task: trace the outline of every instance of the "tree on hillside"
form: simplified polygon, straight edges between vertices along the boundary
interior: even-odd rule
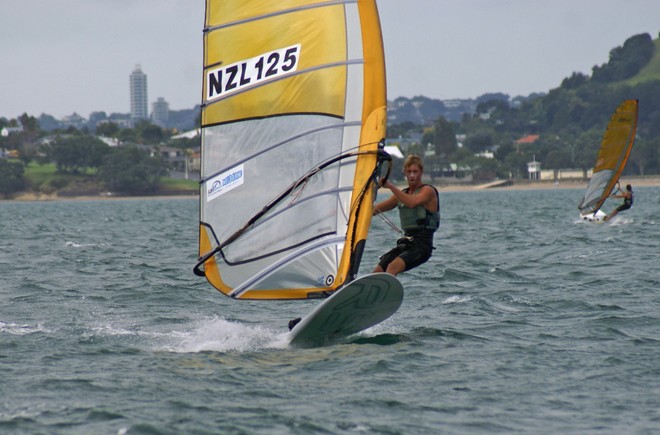
[[[41,113],[38,119],[38,123],[41,130],[48,131],[52,131],[57,130],[60,126],[60,122],[51,115]]]
[[[135,128],[138,138],[139,143],[146,144],[158,144],[162,142],[165,138],[165,134],[162,128],[158,126],[147,121],[142,121],[137,124]]]
[[[26,182],[24,178],[24,165],[18,161],[10,161],[6,159],[0,159],[0,194],[7,195],[24,189]]]
[[[477,103],[482,103],[490,101],[498,100],[504,102],[508,105],[508,100],[509,102],[510,97],[508,94],[500,93],[485,93],[477,98]]]
[[[494,142],[491,133],[487,131],[482,130],[466,137],[464,144],[465,147],[475,154],[483,151],[490,150],[493,146]]]
[[[404,122],[387,126],[387,134],[388,138],[393,138],[402,137],[411,132],[422,132],[423,128],[421,126],[409,121]]]
[[[450,122],[443,117],[439,117],[434,123],[432,128],[428,129],[424,134],[422,141],[423,144],[431,143],[435,150],[436,155],[442,158],[446,158],[455,152],[458,146],[455,132]]]
[[[475,113],[480,114],[485,114],[491,112],[497,111],[504,112],[509,112],[510,108],[508,101],[499,99],[492,99],[481,102],[477,105]]]
[[[548,153],[543,160],[543,167],[549,169],[556,169],[573,168],[573,163],[571,158],[571,154],[570,149],[562,148],[560,149],[554,149],[549,152]]]
[[[181,138],[168,141],[170,146],[182,149],[186,149],[197,148],[201,146],[201,135],[197,135],[191,138]]]
[[[595,129],[593,129],[580,134],[575,140],[576,144],[575,161],[576,166],[586,171],[593,168],[601,144],[603,132]]]
[[[608,63],[601,66],[594,66],[592,70],[592,80],[602,82],[609,82],[625,80],[635,75],[650,61],[654,54],[655,48],[652,38],[648,33],[633,36],[625,41],[624,45],[615,48],[610,51],[610,57]]]
[[[167,164],[159,157],[150,157],[148,153],[134,145],[128,145],[114,149],[112,153],[106,156],[99,174],[101,179],[109,189],[115,192],[130,194],[146,194],[158,191],[161,177],[166,175],[168,170]]]
[[[660,137],[660,80],[652,80],[638,84],[630,89],[629,97],[640,99],[639,109],[638,135],[647,138]]]
[[[137,132],[133,129],[128,128],[124,128],[119,131],[116,136],[121,142],[126,143],[136,143],[138,139],[138,137]]]
[[[98,169],[102,163],[104,158],[110,151],[110,147],[102,141],[95,137],[87,135],[80,135],[76,136],[69,136],[59,137],[52,143],[44,147],[44,150],[48,159],[55,163],[58,171],[63,172],[76,174],[87,168]]]
[[[30,116],[25,113],[18,118],[24,130],[30,132],[39,132],[39,124],[37,120],[34,116]]]
[[[476,156],[474,156],[470,165],[472,168],[473,180],[483,182],[492,180],[498,177],[506,178],[506,174],[502,173],[499,163],[495,159]]]
[[[20,160],[26,165],[37,156],[36,144],[41,132],[40,131],[37,119],[24,113],[16,120],[9,120],[9,126],[18,126],[19,121],[23,129],[23,130],[19,132],[11,134],[7,139],[7,145],[10,149],[14,149],[18,151]]]
[[[588,76],[582,73],[578,72],[574,72],[571,76],[566,78],[562,80],[560,87],[564,89],[575,89],[583,85],[588,82],[589,78]]]
[[[660,168],[660,137],[657,136],[649,140],[646,140],[642,138],[637,138],[631,152],[628,169],[632,166],[636,167],[639,172],[642,176],[646,174],[647,170],[652,170],[657,173]]]
[[[103,122],[96,125],[96,134],[107,137],[117,137],[120,130],[119,125],[114,122]]]
[[[527,174],[527,163],[531,160],[531,156],[527,156],[526,154],[515,151],[506,156],[504,163],[510,174],[512,178],[519,179],[525,178]]]

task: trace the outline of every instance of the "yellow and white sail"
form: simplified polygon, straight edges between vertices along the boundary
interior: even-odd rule
[[[596,161],[593,169],[593,173],[584,196],[578,207],[582,216],[592,214],[597,212],[614,189],[627,162],[635,139],[638,115],[638,100],[624,100],[617,108],[611,118],[604,134]]]
[[[386,113],[385,74],[381,32],[375,0],[339,1],[301,0],[206,0],[202,117],[202,162],[200,188],[200,228],[199,261],[194,271],[227,296],[246,299],[296,299],[326,296],[356,275],[371,219],[375,191],[374,186],[382,158],[378,151],[385,138]]]

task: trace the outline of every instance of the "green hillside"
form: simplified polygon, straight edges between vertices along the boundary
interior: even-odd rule
[[[633,77],[620,83],[632,86],[645,82],[653,80],[660,80],[660,38],[653,40],[655,47],[655,51],[652,58],[649,63],[645,66]]]

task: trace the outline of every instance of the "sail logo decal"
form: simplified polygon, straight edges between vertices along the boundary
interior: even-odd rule
[[[242,164],[238,166],[222,173],[214,177],[207,182],[207,202],[208,202],[218,197],[243,184],[244,180],[244,165]]]
[[[269,80],[289,74],[296,71],[298,67],[301,44],[291,46],[267,52],[255,57],[241,61],[219,68],[208,71],[206,75],[206,98],[208,102]]]

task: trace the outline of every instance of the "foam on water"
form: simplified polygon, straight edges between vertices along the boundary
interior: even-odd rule
[[[27,325],[25,324],[7,323],[0,321],[0,334],[5,333],[13,335],[24,335],[42,332],[49,332],[43,325]]]
[[[91,243],[80,243],[72,241],[66,241],[65,246],[68,247],[79,248],[88,247],[92,247],[97,246],[97,244]]]
[[[212,351],[217,352],[229,352],[234,351],[243,352],[269,348],[283,348],[287,346],[286,334],[257,325],[248,325],[214,317],[197,320],[182,330],[171,331],[167,340],[167,344],[163,346],[161,350],[183,353],[192,353]]]
[[[466,295],[454,295],[445,299],[442,303],[445,304],[456,304],[467,303],[473,301],[474,299],[473,297]]]

